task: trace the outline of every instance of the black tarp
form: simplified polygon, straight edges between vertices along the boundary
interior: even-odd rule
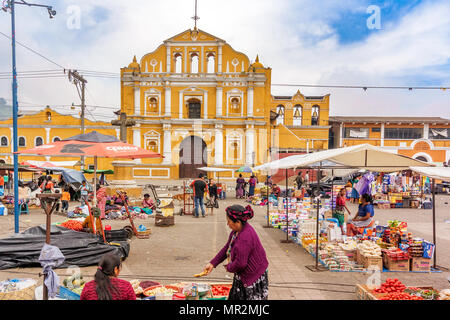
[[[79,232],[59,226],[51,225],[51,245],[57,246],[61,251],[65,257],[65,262],[57,268],[66,268],[70,266],[77,266],[81,267],[93,265],[97,265],[103,255],[107,253],[115,253],[124,259],[128,256],[130,249],[130,244],[127,242],[117,242],[120,246],[106,244],[97,236],[93,234],[84,232]],[[13,235],[7,238],[0,239],[0,270],[21,267],[41,267],[38,259],[42,248],[46,240],[46,229],[45,225],[30,228],[21,233]]]

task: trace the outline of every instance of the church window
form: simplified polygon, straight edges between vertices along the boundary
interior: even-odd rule
[[[26,142],[25,137],[21,136],[20,136],[18,140],[18,146],[20,147],[24,147],[26,146]]]
[[[302,106],[300,105],[295,105],[293,111],[293,125],[296,126],[301,126],[302,124]]]
[[[149,131],[144,134],[145,147],[148,151],[149,150],[159,153],[160,151],[160,134],[157,132],[153,130]]]
[[[276,124],[284,124],[285,107],[282,105],[278,105],[276,111],[278,115],[278,117],[276,119]]]
[[[207,57],[207,73],[215,73],[215,58],[214,54],[210,53]]]
[[[197,53],[193,53],[191,56],[191,73],[198,73],[199,71],[199,58]]]
[[[149,113],[154,113],[158,111],[158,99],[155,97],[148,97],[147,104],[147,109]]]
[[[43,145],[43,138],[41,137],[36,137],[35,140],[35,146],[38,146]]]
[[[61,141],[62,140],[58,137],[54,137],[53,140],[53,142]]]
[[[180,53],[176,53],[174,57],[175,61],[175,73],[182,73],[182,55]]]
[[[8,138],[6,136],[2,136],[1,139],[1,146],[3,147],[8,146]]]
[[[231,108],[230,113],[240,113],[241,109],[240,101],[239,97],[231,97],[230,102],[231,104]]]
[[[47,111],[49,112],[46,112],[46,115],[47,121],[51,121],[51,112]]]
[[[236,160],[241,160],[242,156],[242,136],[239,132],[235,131],[230,132],[232,133],[227,134],[227,156],[226,154],[227,159],[235,161]]]
[[[200,119],[201,117],[201,103],[199,100],[195,99],[192,99],[188,101],[188,106],[187,104],[188,110],[188,118],[191,119]]]
[[[316,126],[314,125],[319,125],[319,117],[320,111],[319,106],[315,105],[312,107],[311,114],[311,125]]]

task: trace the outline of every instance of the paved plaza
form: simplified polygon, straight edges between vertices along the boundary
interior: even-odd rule
[[[221,248],[226,242],[229,232],[224,211],[225,207],[234,203],[246,205],[245,200],[238,200],[229,194],[227,199],[219,201],[220,208],[213,211],[207,210],[207,217],[194,218],[189,215],[175,217],[175,225],[168,227],[155,227],[153,218],[135,220],[136,225],[142,224],[151,228],[152,233],[149,239],[132,239],[129,257],[124,261],[121,277],[128,280],[135,279],[145,279],[158,281],[165,284],[181,281],[195,281],[192,275],[201,271],[206,264]],[[267,254],[269,262],[269,278],[270,284],[269,299],[280,299],[287,300],[330,299],[349,300],[356,299],[355,284],[365,283],[370,275],[359,272],[311,272],[305,266],[314,264],[314,258],[300,246],[294,243],[280,243],[287,235],[280,230],[271,228],[264,228],[266,207],[255,206],[255,216],[250,222],[259,235]],[[389,210],[376,210],[376,220],[383,224],[392,219],[406,221],[410,232],[417,236],[432,240],[432,210],[408,209],[391,209]],[[436,221],[437,243],[437,265],[450,268],[450,224],[444,221],[450,219],[450,195],[437,195],[437,212]],[[437,289],[450,288],[448,279],[450,272],[443,268],[441,273],[418,273],[384,272],[381,276],[383,281],[389,277],[396,277],[408,285],[431,285]],[[28,215],[20,216],[20,230],[45,223],[45,216],[41,209],[35,209]],[[0,270],[0,279],[11,277],[31,277],[37,279],[41,268]],[[232,276],[220,265],[207,277],[201,280],[217,282],[232,281]],[[14,216],[0,217],[0,236],[5,237],[14,233]],[[128,220],[112,221],[104,220],[104,224],[108,224],[117,229],[129,224]],[[86,279],[90,280],[95,272],[96,266],[82,268],[82,272]],[[67,269],[56,269],[62,279],[67,273]],[[63,221],[65,217],[54,215],[51,222]],[[356,209],[356,205],[348,204],[352,214]]]

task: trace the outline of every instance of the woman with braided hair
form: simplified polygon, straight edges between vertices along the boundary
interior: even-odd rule
[[[268,296],[268,262],[265,251],[255,230],[248,222],[254,214],[250,204],[246,207],[239,205],[234,205],[226,208],[227,225],[232,231],[225,246],[219,252],[206,266],[204,271],[208,274],[227,258],[227,264],[223,265],[227,271],[234,274],[233,284],[228,297],[229,300],[267,300]]]

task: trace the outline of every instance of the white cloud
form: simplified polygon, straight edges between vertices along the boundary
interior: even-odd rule
[[[258,53],[262,64],[272,67],[272,83],[362,84],[369,85],[407,85],[412,76],[429,78],[446,76],[440,66],[450,64],[450,4],[444,0],[420,4],[393,25],[386,25],[363,41],[345,45],[340,44],[337,32],[332,26],[337,19],[345,19],[345,12],[365,12],[365,6],[359,1],[322,1],[320,6],[314,1],[263,0],[245,1],[234,0],[226,1],[199,0],[198,27],[225,40],[236,50],[246,53],[252,61]],[[119,73],[121,67],[128,65],[134,54],[139,58],[156,49],[164,40],[193,26],[193,1],[179,0],[158,1],[154,0],[110,1],[104,6],[102,2],[83,0],[79,1],[63,0],[54,5],[59,14],[51,21],[44,9],[19,8],[17,15],[17,39],[63,65],[72,68],[106,71]],[[368,90],[369,91],[319,88],[300,88],[307,94],[320,94],[331,93],[331,114],[374,114],[399,115],[406,114],[450,117],[448,92]],[[74,86],[65,78],[37,80],[33,79],[19,80],[19,100],[49,104],[79,104],[79,98]],[[120,106],[120,79],[89,78],[87,104],[111,106],[114,111]],[[57,67],[18,46],[18,70],[54,69]],[[74,3],[81,7],[81,30],[69,30],[66,26],[66,8]],[[10,48],[8,39],[0,39],[0,71],[10,71]],[[0,97],[10,97],[10,81],[0,80]],[[272,87],[273,94],[292,94],[298,88]],[[1,12],[0,30],[9,33],[9,17]],[[99,22],[92,13],[104,10],[106,19]],[[95,113],[105,113],[107,109],[97,109]]]

